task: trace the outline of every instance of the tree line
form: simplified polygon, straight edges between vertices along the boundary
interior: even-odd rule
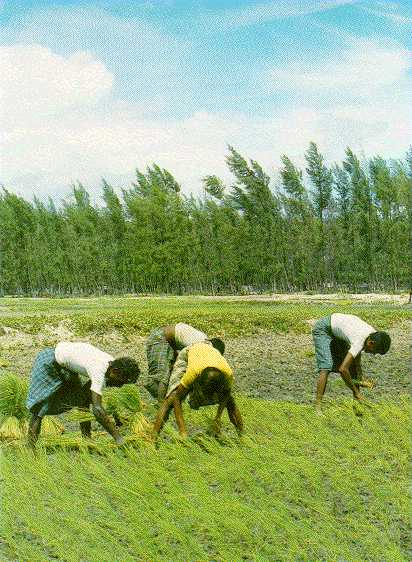
[[[227,186],[216,174],[204,177],[202,196],[183,196],[178,182],[170,172],[154,164],[144,171],[136,170],[136,180],[119,194],[103,179],[101,205],[93,204],[85,187],[79,183],[73,186],[70,195],[58,206],[50,197],[46,202],[36,197],[31,202],[3,187],[0,196],[0,294],[49,295],[149,292],[189,293],[193,292],[222,293],[260,290],[291,291],[342,287],[351,290],[394,290],[409,287],[411,250],[410,239],[411,213],[412,147],[406,154],[405,160],[387,160],[379,156],[362,160],[348,147],[343,162],[328,167],[316,144],[311,142],[305,154],[305,170],[299,169],[287,155],[283,155],[277,181],[272,181],[257,161],[247,159],[230,146],[225,160],[234,180]]]

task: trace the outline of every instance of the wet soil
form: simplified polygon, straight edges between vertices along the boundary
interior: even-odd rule
[[[311,334],[274,334],[267,331],[258,335],[226,340],[226,357],[234,369],[236,382],[235,389],[251,397],[308,403],[312,401],[317,378]],[[78,338],[64,325],[54,329],[47,329],[43,332],[34,336],[10,329],[0,337],[0,372],[11,372],[26,377],[30,376],[31,366],[37,352],[47,346],[53,346],[62,339],[87,341],[116,356],[127,355],[136,358],[142,368],[141,385],[145,382],[147,366],[144,347],[145,338],[138,336],[124,336],[117,332],[113,332],[102,335],[91,335],[87,338]],[[386,356],[372,356],[363,354],[362,361],[364,375],[373,378],[377,383],[372,391],[364,391],[370,399],[394,398],[401,393],[410,393],[410,329],[407,322],[390,330],[392,341],[391,349]],[[330,374],[327,392],[331,398],[349,393],[338,374]],[[142,387],[142,397],[148,395]]]

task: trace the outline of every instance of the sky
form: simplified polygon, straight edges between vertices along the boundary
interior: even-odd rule
[[[143,171],[154,162],[172,172],[186,193],[200,193],[202,176],[215,173],[230,184],[231,178],[225,163],[228,145],[234,146],[243,156],[257,160],[274,179],[283,153],[304,168],[304,154],[310,141],[315,141],[329,164],[343,159],[346,146],[367,157],[379,154],[387,158],[403,158],[411,142],[411,59],[410,32],[412,17],[409,1],[345,0],[192,0],[107,0],[91,2],[87,0],[0,0],[0,185],[27,198],[66,195],[77,180],[98,197],[103,177],[117,189],[131,185],[137,168]]]

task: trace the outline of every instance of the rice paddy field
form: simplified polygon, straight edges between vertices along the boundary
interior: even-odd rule
[[[26,449],[23,438],[1,440],[0,561],[80,561],[84,562],[163,561],[235,561],[239,560],[302,561],[411,561],[410,443],[409,309],[406,296],[297,295],[239,298],[187,297],[135,297],[87,299],[0,299],[0,382],[13,375],[26,384],[36,352],[63,339],[88,341],[117,356],[130,355],[138,360],[143,370],[139,388],[140,404],[133,423],[124,423],[122,431],[127,439],[124,448],[113,447],[111,439],[94,422],[93,441],[81,440],[73,413],[55,419],[66,428],[41,438],[35,455]],[[143,342],[152,328],[182,320],[226,340],[227,356],[236,374],[235,391],[247,430],[240,439],[225,417],[221,437],[215,438],[208,434],[214,407],[194,412],[183,406],[190,437],[182,441],[171,418],[156,445],[150,440],[150,425],[157,412],[143,386],[146,368]],[[333,312],[353,313],[392,336],[392,348],[386,356],[362,357],[364,374],[377,382],[374,390],[364,390],[365,404],[354,407],[347,390],[337,376],[331,375],[325,400],[323,417],[316,416],[312,406],[316,377],[310,325],[319,317]]]

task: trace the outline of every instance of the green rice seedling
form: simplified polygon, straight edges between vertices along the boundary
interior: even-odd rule
[[[54,416],[45,416],[42,421],[42,427],[41,425],[42,434],[47,435],[61,435],[65,430],[64,425],[59,419]]]
[[[359,423],[352,411],[352,400],[330,401],[322,418],[317,417],[312,406],[244,398],[239,394],[238,401],[246,423],[246,436],[238,443],[226,417],[222,421],[222,434],[229,437],[229,447],[200,433],[180,443],[170,438],[175,432],[172,423],[165,426],[156,449],[136,435],[126,436],[126,447],[118,448],[108,436],[96,434],[91,441],[74,434],[39,439],[38,451],[33,455],[21,447],[19,442],[5,442],[2,464],[1,559],[20,560],[129,560],[142,559],[163,562],[176,559],[177,551],[181,560],[357,560],[410,560],[409,432],[410,400],[407,396],[394,402],[376,403],[374,409]],[[188,428],[205,427],[207,413],[187,411]]]
[[[130,422],[129,429],[132,434],[137,436],[148,441],[152,441],[152,432],[153,426],[142,413],[137,413],[131,418]]]
[[[29,416],[29,412],[25,405],[28,389],[28,384],[26,380],[16,376],[16,375],[9,373],[0,377],[0,421],[12,416],[16,417],[20,421],[26,420]]]
[[[136,413],[141,411],[141,403],[140,398],[139,391],[136,385],[131,384],[125,385],[118,389],[118,396],[119,404],[120,408],[124,409],[132,413]]]
[[[135,385],[131,384],[118,388],[111,388],[105,390],[103,399],[105,408],[108,414],[119,419],[124,423],[128,423],[135,414],[141,411],[142,407],[138,388]]]
[[[71,433],[67,435],[61,435],[51,434],[42,436],[39,442],[39,446],[49,451],[64,449],[74,450],[78,451],[84,449],[85,447],[84,439],[77,433]]]
[[[352,382],[355,384],[357,384],[362,387],[369,389],[373,389],[376,383],[375,382],[373,379],[365,378],[361,380],[352,378]]]
[[[11,440],[15,440],[24,438],[25,432],[25,427],[17,417],[13,416],[9,416],[5,418],[0,428],[0,439]]]
[[[20,439],[23,438],[27,430],[27,421],[29,414],[25,404],[27,395],[28,387],[27,381],[10,373],[0,377],[0,438],[8,440]]]
[[[104,391],[103,400],[104,407],[107,413],[113,416],[119,414],[120,407],[117,389],[113,388],[109,388]]]
[[[39,442],[39,445],[48,451],[66,450],[83,451],[91,451],[102,452],[113,447],[112,443],[100,434],[95,435],[93,439],[84,438],[77,432],[69,432],[66,434],[61,435],[53,434],[44,434]]]
[[[88,421],[93,421],[95,420],[95,416],[87,409],[80,409],[74,408],[65,414],[66,419],[67,419],[72,422],[76,422],[78,423]]]

